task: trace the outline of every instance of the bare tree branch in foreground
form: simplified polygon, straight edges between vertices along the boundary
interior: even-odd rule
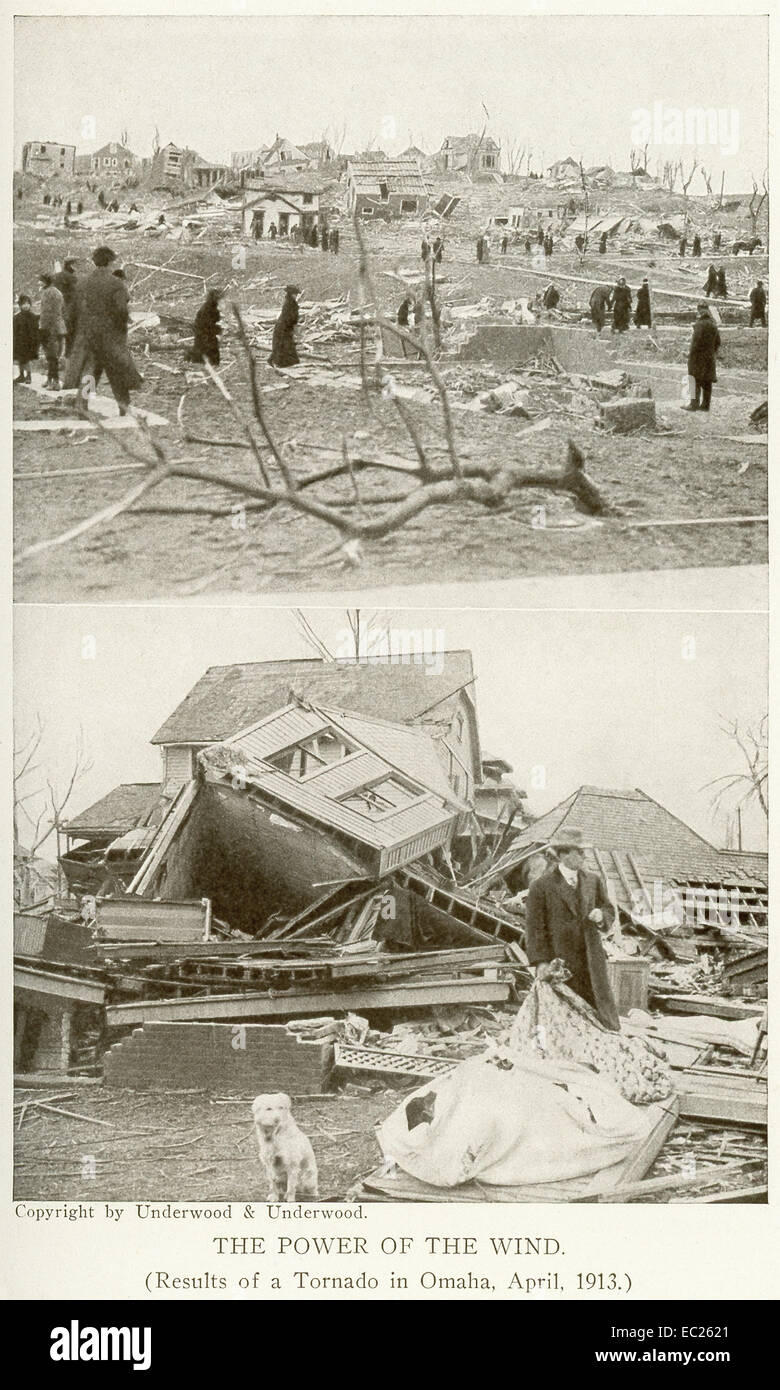
[[[249,449],[258,471],[255,479],[240,478],[210,468],[206,459],[172,458],[139,418],[143,439],[151,453],[138,453],[118,431],[110,435],[124,452],[148,468],[147,474],[114,503],[100,509],[60,534],[24,547],[14,556],[17,563],[69,542],[128,513],[148,494],[170,479],[187,480],[237,494],[250,509],[266,513],[277,506],[324,523],[336,533],[337,543],[327,554],[343,549],[345,558],[357,560],[359,542],[385,538],[431,506],[468,501],[493,510],[506,504],[511,495],[531,486],[572,494],[582,511],[601,516],[609,509],[585,470],[582,452],[569,440],[566,463],[556,472],[465,459],[461,455],[448,393],[427,333],[425,317],[414,335],[380,313],[362,230],[356,222],[360,255],[361,309],[361,339],[372,329],[376,337],[375,374],[371,383],[367,364],[363,363],[364,388],[391,400],[414,447],[414,460],[370,450],[355,458],[343,438],[340,448],[312,448],[328,466],[312,472],[294,473],[287,451],[289,446],[278,438],[267,417],[262,388],[247,331],[237,303],[232,306],[249,375],[251,416],[235,401],[218,372],[207,363],[207,375],[224,401],[244,438],[235,440],[193,434],[183,421],[186,392],[179,403],[178,418],[183,441],[204,445],[216,450]],[[409,345],[423,362],[441,405],[444,444],[425,447],[411,412],[398,397],[389,365],[382,355],[382,331]],[[360,494],[356,474],[368,468],[400,473],[415,484],[408,493],[380,499]],[[317,486],[344,475],[352,482],[351,497],[327,501],[316,495]],[[172,513],[203,514],[202,501],[170,508]]]

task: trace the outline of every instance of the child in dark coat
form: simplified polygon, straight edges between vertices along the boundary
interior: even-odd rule
[[[30,363],[38,358],[39,346],[38,316],[33,312],[30,296],[21,293],[18,297],[19,312],[13,317],[13,359],[18,365],[18,376],[14,379],[14,383],[31,382]]]

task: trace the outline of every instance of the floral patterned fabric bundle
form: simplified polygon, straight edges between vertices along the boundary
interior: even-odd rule
[[[600,1076],[614,1082],[625,1099],[637,1105],[646,1105],[666,1098],[673,1089],[672,1079],[661,1049],[640,1038],[631,1038],[605,1028],[592,1008],[564,983],[568,973],[562,961],[555,961],[548,966],[543,979],[536,979],[514,1022],[510,1037],[510,1048],[521,1055],[575,1061],[590,1068]]]

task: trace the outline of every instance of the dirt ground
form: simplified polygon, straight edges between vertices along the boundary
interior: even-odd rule
[[[597,521],[577,510],[568,496],[534,488],[516,493],[497,511],[466,501],[437,506],[385,539],[362,543],[358,555],[321,555],[335,544],[331,527],[282,507],[238,513],[239,493],[208,484],[171,479],[128,512],[75,540],[22,561],[16,567],[16,598],[32,601],[89,601],[352,588],[454,580],[764,563],[767,529],[761,524],[633,529],[636,521],[765,514],[768,464],[765,437],[744,445],[750,411],[766,397],[766,333],[727,327],[711,415],[686,415],[679,410],[689,328],[660,325],[656,350],[639,331],[605,342],[610,361],[654,388],[660,431],[612,437],[595,428],[598,401],[560,386],[546,393],[539,378],[515,377],[529,393],[532,419],[551,418],[546,432],[521,437],[528,420],[465,411],[474,384],[495,385],[511,377],[505,365],[444,362],[463,456],[521,468],[558,470],[571,439],[583,450],[587,472],[608,502],[609,514]],[[132,305],[180,320],[182,330],[135,341],[145,383],[135,402],[168,418],[153,436],[176,459],[186,458],[232,482],[257,477],[248,451],[183,443],[175,414],[184,388],[182,337],[202,297],[203,284],[149,274],[133,262],[172,262],[220,285],[243,307],[273,309],[290,280],[301,285],[309,302],[356,290],[354,244],[346,232],[339,256],[276,244],[248,247],[245,270],[233,270],[231,238],[216,246],[179,246],[124,232],[114,239],[133,284]],[[415,457],[391,403],[359,391],[357,348],[351,344],[313,345],[314,356],[301,358],[328,372],[326,381],[287,380],[266,365],[264,349],[256,352],[270,425],[280,440],[294,441],[294,470],[300,476],[318,467],[318,448],[379,447]],[[128,463],[116,437],[96,429],[88,433],[15,435],[15,532],[19,549],[62,532],[123,496],[141,478],[140,472],[67,474]],[[543,281],[530,275],[520,252],[479,268],[468,246],[454,239],[445,264],[443,291],[451,304],[535,293]],[[15,287],[32,287],[38,270],[64,254],[77,254],[86,266],[91,244],[83,232],[44,237],[23,221],[16,226]],[[389,273],[399,260],[414,268],[418,242],[411,232],[372,229],[376,286],[383,309],[394,312],[401,291]],[[238,427],[211,384],[199,379],[189,389],[185,414],[190,427],[211,437],[238,438]],[[224,380],[242,406],[249,405],[248,377],[227,312],[223,354]],[[404,476],[371,470],[360,475],[362,502],[403,496],[410,484]],[[440,405],[433,397],[408,406],[423,441],[434,450],[443,448]],[[18,418],[39,418],[64,408],[17,387],[13,402]],[[658,283],[685,284],[696,294],[702,267],[681,269],[670,260],[652,272]],[[740,261],[729,267],[730,292],[743,294],[761,267]],[[337,481],[318,491],[321,498],[357,505],[350,482]],[[425,385],[424,374],[415,367],[395,373],[404,385]],[[574,257],[559,256],[551,274],[580,270]],[[564,305],[573,306],[580,289],[561,282]],[[595,275],[600,257],[590,257],[581,273]],[[641,267],[626,263],[626,274],[636,280]],[[143,444],[137,432],[126,433],[134,449]],[[538,506],[545,507],[545,527],[538,526]]]
[[[15,1128],[15,1198],[110,1201],[171,1200],[205,1202],[265,1200],[267,1192],[259,1164],[249,1098],[219,1101],[202,1093],[148,1094],[100,1087],[80,1089],[72,1099],[55,1103],[91,1119],[76,1119],[28,1108],[20,1128]],[[375,1124],[383,1120],[402,1099],[395,1090],[370,1091],[357,1094],[339,1092],[295,1102],[295,1114],[314,1146],[320,1175],[321,1198],[346,1200],[354,1184],[381,1164],[381,1154],[373,1132]],[[46,1091],[20,1092],[14,1100],[45,1099],[47,1094],[66,1093],[67,1081]]]
[[[262,1201],[266,1195],[252,1129],[250,1100],[212,1097],[200,1092],[154,1094],[111,1089],[98,1085],[76,1089],[70,1098],[52,1102],[82,1118],[69,1117],[31,1108],[15,1111],[14,1199],[37,1201],[169,1201],[189,1202]],[[373,1131],[413,1088],[399,1081],[399,1089],[383,1089],[380,1082],[364,1086],[352,1083],[345,1089],[317,1097],[297,1099],[293,1105],[297,1119],[312,1141],[318,1164],[322,1200],[347,1200],[359,1195],[359,1182],[379,1167],[383,1159]],[[646,1177],[689,1173],[691,1163],[700,1162],[707,1173],[735,1159],[763,1161],[766,1155],[766,1135],[686,1123],[674,1130]],[[69,1093],[67,1078],[48,1089],[18,1090],[14,1105]],[[665,1202],[676,1199],[673,1190],[648,1199]],[[691,1197],[690,1187],[680,1196]]]

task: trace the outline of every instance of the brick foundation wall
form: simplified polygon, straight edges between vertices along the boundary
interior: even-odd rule
[[[105,1085],[142,1090],[201,1088],[214,1092],[234,1093],[251,1097],[264,1092],[285,1092],[291,1096],[321,1093],[326,1089],[334,1061],[332,1043],[300,1041],[282,1025],[152,1022],[134,1030],[132,1034],[112,1046],[104,1057]]]

